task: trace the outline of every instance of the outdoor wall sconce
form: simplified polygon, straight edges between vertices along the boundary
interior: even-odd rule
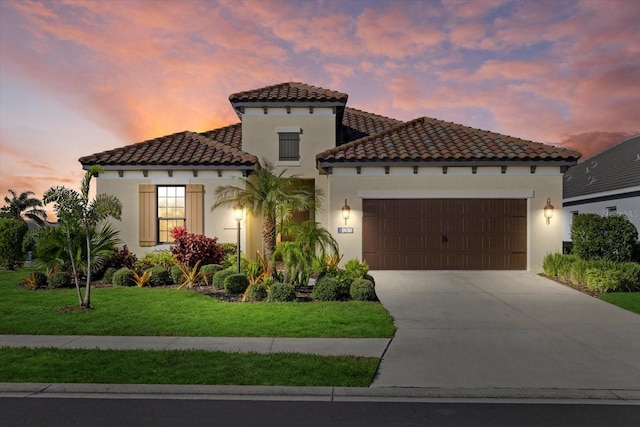
[[[342,216],[342,217],[345,221],[345,225],[347,225],[347,220],[349,219],[350,215],[350,208],[348,204],[347,203],[347,199],[345,199],[345,203],[343,207],[341,208]]]
[[[243,218],[244,210],[243,206],[238,203],[233,206],[233,216],[237,223],[237,273],[240,273],[241,251],[240,239],[241,225],[240,223]]]
[[[550,220],[553,216],[554,207],[555,206],[551,205],[550,198],[547,198],[547,200],[546,204],[544,208],[544,216],[546,220],[546,224],[548,225],[550,224]]]

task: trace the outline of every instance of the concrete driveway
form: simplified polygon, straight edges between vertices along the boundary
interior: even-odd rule
[[[528,272],[394,271],[373,271],[379,298],[394,318],[398,330],[386,352],[372,387],[395,387],[549,389],[640,390],[640,315],[629,312]]]

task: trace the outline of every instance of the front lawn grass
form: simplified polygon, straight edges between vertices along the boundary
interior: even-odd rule
[[[380,361],[374,358],[338,357],[283,353],[270,354],[213,352],[198,350],[164,351],[132,350],[128,351],[112,350],[82,350],[35,348],[0,348],[0,382],[74,383],[119,384],[174,384],[304,386],[369,387]]]
[[[92,304],[96,309],[59,312],[59,308],[77,305],[76,289],[31,291],[18,286],[21,280],[33,272],[34,268],[24,268],[17,271],[0,271],[0,334],[163,336],[285,337],[392,337],[395,331],[391,316],[381,304],[368,302],[229,303],[187,290],[178,290],[170,288],[144,288],[130,287],[97,288],[92,290]]]
[[[610,293],[603,294],[599,297],[603,300],[621,307],[627,310],[640,314],[640,292],[614,292]]]

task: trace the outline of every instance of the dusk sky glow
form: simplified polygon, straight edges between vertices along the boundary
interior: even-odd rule
[[[8,196],[8,189],[34,191],[39,199],[50,186],[63,185],[76,188],[83,174],[78,157],[179,131],[204,131],[239,121],[228,101],[229,94],[291,80],[349,93],[348,106],[402,120],[428,116],[541,142],[567,146],[582,152],[584,159],[640,131],[640,0],[533,0],[317,1],[233,0],[211,1],[130,0],[78,1],[0,0],[0,197]]]

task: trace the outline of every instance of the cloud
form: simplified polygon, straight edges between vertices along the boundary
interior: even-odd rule
[[[560,142],[560,145],[582,152],[581,162],[597,154],[605,149],[634,135],[632,133],[620,132],[589,132],[580,134],[570,135]]]
[[[396,7],[392,5],[384,10],[367,9],[357,17],[357,36],[362,47],[371,54],[397,59],[420,56],[439,45],[445,38],[445,34],[433,22],[429,25],[414,18],[420,16],[430,4],[412,3],[404,3],[404,7]]]

